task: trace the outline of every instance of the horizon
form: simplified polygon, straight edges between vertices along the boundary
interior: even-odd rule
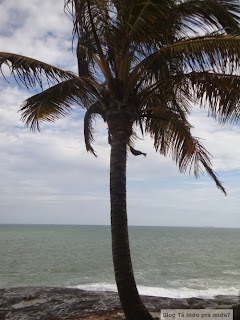
[[[90,224],[69,224],[43,223],[36,224],[32,223],[0,223],[0,226],[4,225],[11,226],[80,226],[85,227],[83,226],[90,227],[99,227],[97,226],[104,227],[111,227],[111,225],[110,224],[106,225],[96,224],[98,225]],[[224,227],[204,226],[198,226],[170,225],[128,225],[128,227],[140,227],[161,228],[197,228],[216,229],[240,229],[239,227]]]

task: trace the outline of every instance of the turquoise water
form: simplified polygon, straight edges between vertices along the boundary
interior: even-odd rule
[[[210,297],[220,294],[229,294],[238,295],[240,290],[240,229],[196,228],[164,227],[129,227],[133,264],[136,280],[141,293],[150,295],[176,297],[189,297],[193,296]],[[72,287],[95,290],[116,290],[114,279],[112,260],[111,256],[110,227],[106,226],[74,226],[40,225],[0,225],[0,287],[35,286],[49,286]]]

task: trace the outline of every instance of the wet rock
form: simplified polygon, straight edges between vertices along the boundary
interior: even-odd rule
[[[121,310],[120,302],[117,294],[112,292],[95,292],[76,289],[65,288],[26,287],[28,288],[20,288],[0,289],[0,320],[55,320],[74,319],[96,314],[100,315],[109,312]],[[149,310],[155,313],[160,313],[160,309],[183,309],[194,308],[198,309],[211,308],[232,308],[234,304],[234,320],[240,320],[238,317],[240,311],[239,298],[234,296],[219,296],[214,299],[202,299],[198,298],[178,299],[154,297],[144,296],[143,300]]]
[[[234,320],[240,320],[240,304],[235,305],[233,306],[233,310]]]

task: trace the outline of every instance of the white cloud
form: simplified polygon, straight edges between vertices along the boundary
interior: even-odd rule
[[[72,23],[63,10],[63,1],[53,0],[55,1],[43,1],[39,0],[29,1],[20,0],[17,4],[15,0],[3,0],[0,5],[0,28],[1,32],[0,47],[1,51],[17,53],[41,60],[45,62],[59,66],[65,67],[69,70],[77,72],[77,67],[76,60],[73,61],[72,46],[72,38],[71,34],[72,30]]]
[[[217,170],[232,170],[240,168],[240,150],[237,146],[239,145],[240,141],[240,126],[236,124],[229,124],[221,125],[214,120],[213,118],[207,117],[206,113],[200,110],[196,110],[190,118],[192,124],[196,127],[193,131],[194,135],[201,138],[201,141],[206,147],[213,157],[213,167]]]

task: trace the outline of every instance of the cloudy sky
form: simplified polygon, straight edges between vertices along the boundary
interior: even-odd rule
[[[76,108],[72,115],[53,124],[43,125],[41,133],[32,133],[23,125],[17,112],[22,102],[31,94],[22,87],[18,87],[14,81],[7,83],[1,77],[0,84],[0,223],[99,224],[109,224],[109,150],[106,127],[99,119],[95,125],[95,148],[99,157],[96,158],[85,151],[82,119],[84,111]],[[172,160],[155,153],[151,140],[147,137],[137,142],[136,148],[147,153],[147,157],[135,157],[129,154],[128,159],[128,206],[129,224],[134,225],[240,227],[240,126],[229,125],[221,126],[195,107],[191,119],[195,127],[194,134],[201,138],[207,148],[213,156],[213,166],[228,193],[227,198],[216,188],[214,183],[206,174],[197,179],[192,176],[180,174]],[[63,12],[63,1],[55,0],[0,0],[0,51],[12,52],[32,57],[77,73],[76,55],[71,48],[71,22]]]

